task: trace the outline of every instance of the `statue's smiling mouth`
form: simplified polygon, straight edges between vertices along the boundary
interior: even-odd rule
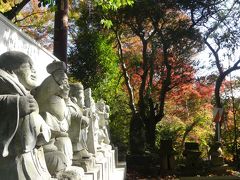
[[[36,75],[31,75],[31,79],[34,80],[38,79],[37,78]]]

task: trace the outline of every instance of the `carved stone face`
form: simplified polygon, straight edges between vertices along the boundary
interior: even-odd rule
[[[35,86],[36,88],[36,72],[33,66],[32,60],[31,62],[30,59],[28,63],[25,63],[21,64],[19,68],[15,70],[14,71],[14,72],[18,78],[19,82],[28,90],[30,90],[34,88]]]
[[[80,83],[73,83],[71,84],[70,85],[70,91],[69,96],[73,98],[74,100],[75,98],[74,102],[80,107],[83,108],[85,107],[84,96],[84,88],[82,84]]]
[[[69,93],[70,87],[69,88],[68,78],[65,72],[61,70],[57,70],[59,71],[55,71],[53,75],[53,76],[55,80],[59,86],[60,87],[60,91],[58,93],[59,96],[63,98],[67,98]]]
[[[98,109],[102,112],[104,112],[105,108],[105,106],[104,102],[99,101],[97,104],[98,105]]]

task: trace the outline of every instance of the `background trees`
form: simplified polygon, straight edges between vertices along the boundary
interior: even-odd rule
[[[203,39],[206,46],[210,50],[209,62],[212,62],[212,65],[218,70],[213,73],[217,76],[215,83],[215,101],[214,103],[216,108],[225,108],[225,113],[229,115],[227,104],[224,104],[224,95],[221,91],[224,87],[224,82],[232,72],[239,69],[239,57],[236,56],[236,51],[239,46],[239,26],[237,22],[239,18],[239,1],[231,0],[233,1],[215,1],[212,6],[213,7],[207,11],[209,11],[207,16],[205,15],[204,10],[200,10],[192,9],[192,21],[198,25],[201,29],[203,35]],[[218,133],[221,129],[221,124],[223,124],[223,121],[226,121],[226,115],[224,120],[223,118],[219,124],[217,121],[216,125],[215,140],[220,141],[221,139],[220,133]],[[205,11],[207,10],[205,7]],[[195,15],[198,14],[198,16]]]
[[[129,95],[133,94],[129,104],[135,107],[131,108],[134,119],[132,119],[133,126],[138,127],[141,129],[139,124],[142,124],[145,134],[146,140],[146,144],[149,149],[153,150],[155,146],[155,134],[156,124],[164,117],[164,111],[165,101],[167,98],[167,93],[182,82],[192,80],[190,75],[192,72],[190,56],[196,52],[196,47],[200,48],[201,44],[200,36],[196,30],[192,28],[189,19],[177,7],[161,2],[157,3],[152,1],[141,1],[136,3],[131,7],[127,7],[118,11],[116,18],[111,21],[118,26],[114,27],[113,28],[118,38],[118,46],[120,54],[121,63],[126,65],[129,60],[129,67],[121,69],[125,73],[129,74],[128,68],[129,69],[133,68],[135,77],[138,77],[138,84],[133,83],[131,77],[128,86],[132,86],[134,88],[128,88],[128,93]],[[125,34],[119,34],[126,29],[139,40],[134,44],[121,42],[121,37]],[[139,52],[137,57],[139,58],[132,67],[129,57],[129,53],[124,53],[124,49],[128,48],[131,49],[131,46],[139,47],[138,51],[131,51],[133,55]],[[136,137],[135,133],[137,129],[134,128],[134,132],[130,130],[130,136]],[[132,147],[137,147],[134,143]],[[127,79],[125,75],[125,83]]]

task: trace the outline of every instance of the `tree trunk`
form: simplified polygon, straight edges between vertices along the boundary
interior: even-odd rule
[[[54,49],[53,54],[62,61],[64,61],[66,64],[67,62],[67,44],[68,26],[68,16],[69,4],[68,0],[57,0],[56,3],[57,9],[55,13],[54,33]]]
[[[155,146],[156,136],[156,123],[152,120],[147,120],[148,123],[146,123],[145,128],[146,144],[150,151],[153,150],[157,149],[156,148]]]
[[[132,155],[136,155],[136,154],[140,155],[144,153],[145,149],[145,129],[143,121],[139,114],[137,113],[138,114],[133,114],[132,117],[130,124],[130,133],[129,137],[130,137],[129,143],[130,149],[130,154]]]

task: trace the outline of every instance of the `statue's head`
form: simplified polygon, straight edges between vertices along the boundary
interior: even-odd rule
[[[11,74],[15,74],[17,77],[20,83],[28,90],[30,90],[36,87],[36,72],[34,68],[33,67],[33,63],[30,57],[24,53],[19,51],[8,51],[0,55],[0,68],[6,71]]]
[[[101,100],[97,102],[97,106],[98,110],[99,110],[103,112],[105,111],[105,102],[102,98]]]
[[[81,82],[77,82],[79,83],[74,83],[70,84],[70,89],[69,96],[72,97],[76,98],[78,106],[79,106],[83,108],[84,106],[84,90],[83,86]]]
[[[65,71],[66,71],[66,64],[64,62],[60,61],[54,61],[48,65],[47,68],[47,72],[51,74],[53,78],[60,88],[59,94],[58,95],[63,98],[67,98],[69,93],[70,87],[69,89],[68,77]]]

